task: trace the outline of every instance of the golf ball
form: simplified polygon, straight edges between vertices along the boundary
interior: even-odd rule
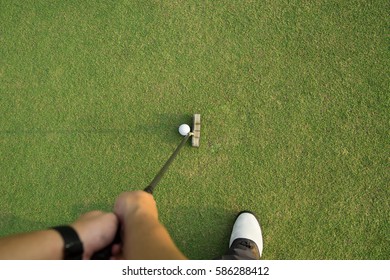
[[[189,125],[185,124],[183,124],[179,126],[179,132],[182,136],[186,136],[190,131],[190,129]]]

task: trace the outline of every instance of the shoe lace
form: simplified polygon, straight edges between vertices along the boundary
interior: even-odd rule
[[[249,241],[244,240],[240,242],[240,245],[244,246],[250,249],[252,248],[252,247]]]

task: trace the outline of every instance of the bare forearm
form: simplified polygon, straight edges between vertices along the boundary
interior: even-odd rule
[[[125,229],[126,235],[124,238],[124,255],[125,259],[165,259],[163,260],[172,259],[186,259],[184,255],[179,250],[174,243],[166,229],[158,220],[150,217],[140,215],[134,219],[132,223],[127,223],[127,228]]]
[[[54,230],[46,230],[42,231],[38,231],[29,233],[15,235],[3,238],[0,239],[0,259],[22,259],[31,260],[35,259],[54,260],[63,258],[63,253],[64,243],[62,237]]]
[[[52,229],[16,235],[0,238],[0,259],[24,259],[28,260],[39,259],[49,260],[64,259],[80,259],[78,258],[89,259],[94,254],[111,243],[114,238],[118,224],[118,220],[114,213],[107,213],[100,211],[91,211],[82,215],[73,223],[67,227],[56,227],[56,230]]]

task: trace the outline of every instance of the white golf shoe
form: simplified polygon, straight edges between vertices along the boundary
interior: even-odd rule
[[[248,211],[241,211],[238,215],[234,223],[230,239],[229,246],[230,250],[238,252],[249,251],[244,253],[245,256],[251,256],[248,258],[254,259],[258,259],[262,256],[263,244],[262,233],[260,225],[257,219],[254,214]]]

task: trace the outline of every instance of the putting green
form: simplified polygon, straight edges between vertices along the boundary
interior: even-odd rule
[[[364,1],[285,1],[104,1],[98,4],[87,1],[16,1],[3,2],[0,12],[0,159],[0,236],[72,222],[83,212],[95,209],[110,211],[117,195],[123,191],[144,189],[181,140],[176,128],[182,123],[190,123],[194,113],[202,113],[202,133],[199,149],[185,146],[155,191],[161,219],[182,251],[190,258],[211,259],[227,250],[231,226],[238,211],[246,209],[256,213],[263,225],[264,259],[389,259],[389,171],[388,173],[389,89],[388,19],[389,2],[382,0],[371,3]]]

